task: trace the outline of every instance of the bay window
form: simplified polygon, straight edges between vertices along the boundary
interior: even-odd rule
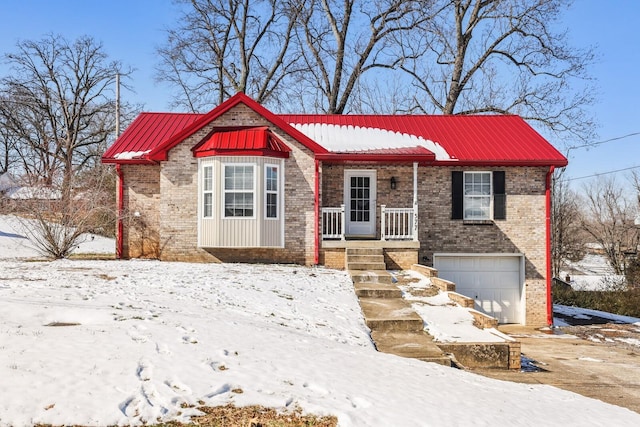
[[[238,164],[224,165],[224,218],[241,217],[254,217],[254,194],[255,190],[254,165]]]

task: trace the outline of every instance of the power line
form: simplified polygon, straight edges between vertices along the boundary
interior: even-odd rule
[[[595,173],[590,175],[579,177],[570,178],[566,178],[566,181],[571,181],[584,179],[594,177],[611,174],[624,171],[640,168],[640,165],[636,165],[638,166],[634,166],[605,172],[599,173]]]
[[[640,135],[640,132],[634,132],[629,134],[617,137],[614,137],[606,140],[588,143],[587,143],[580,145],[572,146],[568,148],[569,150],[574,149],[590,147],[600,145],[605,143],[619,140],[627,138],[634,136]]]

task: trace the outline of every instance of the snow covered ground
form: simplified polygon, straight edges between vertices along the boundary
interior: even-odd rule
[[[561,271],[560,277],[564,280],[569,274],[571,287],[576,290],[586,290],[591,291],[604,290],[613,285],[624,283],[624,277],[615,274],[604,255],[590,253],[585,255],[583,259],[577,262],[569,262],[566,271]]]
[[[185,408],[184,404],[256,404],[284,409],[299,406],[304,412],[337,415],[340,426],[367,426],[522,425],[640,426],[640,414],[552,387],[503,382],[446,367],[376,352],[370,341],[347,273],[327,269],[277,265],[209,264],[172,263],[152,261],[68,261],[38,262],[19,260],[7,241],[20,238],[2,227],[0,245],[0,265],[0,426],[27,426],[35,423],[100,425],[133,424],[173,419],[185,421],[198,410]]]
[[[18,220],[14,215],[0,215],[0,259],[5,258],[36,258],[42,256],[28,239],[24,227],[28,225],[28,220]],[[78,247],[74,252],[79,253],[104,254],[113,254],[115,251],[115,240],[92,234],[87,234],[82,236],[79,242]]]

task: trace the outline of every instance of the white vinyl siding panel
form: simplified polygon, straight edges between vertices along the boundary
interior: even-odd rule
[[[200,214],[198,235],[200,247],[223,248],[274,247],[284,247],[283,234],[284,220],[281,214],[277,220],[272,219],[266,220],[265,185],[265,165],[278,166],[278,181],[279,213],[283,206],[283,162],[279,159],[261,157],[231,156],[217,156],[200,159],[200,170],[202,174],[205,167],[212,166],[213,172],[213,215],[209,218],[204,218]],[[225,165],[252,166],[254,183],[253,192],[253,215],[249,217],[225,217],[225,196],[229,191],[225,192]],[[204,192],[200,190],[199,211],[204,209]],[[205,180],[200,179],[201,186]]]

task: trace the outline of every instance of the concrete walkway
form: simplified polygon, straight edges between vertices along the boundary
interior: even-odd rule
[[[583,340],[573,335],[549,335],[534,329],[516,325],[503,325],[498,329],[521,341],[522,352],[525,356],[536,361],[538,366],[545,370],[537,372],[529,372],[494,370],[472,370],[477,373],[488,377],[510,381],[531,384],[544,384],[553,386],[616,405],[621,406],[640,413],[640,354],[625,348]]]
[[[451,359],[433,342],[433,338],[425,332],[422,318],[416,313],[408,302],[403,299],[401,290],[396,286],[392,284],[392,277],[386,270],[367,270],[349,269],[367,326],[371,329],[371,337],[378,351],[440,364],[451,366]]]

